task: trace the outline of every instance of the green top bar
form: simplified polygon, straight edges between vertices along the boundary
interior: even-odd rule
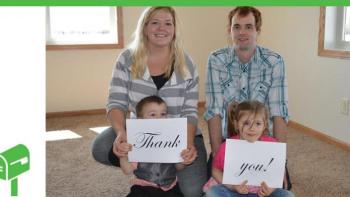
[[[261,6],[343,6],[350,5],[350,0],[0,0],[0,6],[158,6],[162,5],[167,6],[236,6],[240,5]]]

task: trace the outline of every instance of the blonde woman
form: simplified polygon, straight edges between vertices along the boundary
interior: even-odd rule
[[[170,7],[151,7],[144,10],[139,19],[135,32],[134,39],[127,49],[120,54],[113,72],[113,76],[110,84],[107,108],[107,114],[112,126],[97,136],[93,143],[92,152],[95,159],[100,162],[109,165],[115,165],[119,166],[119,161],[118,157],[126,157],[128,150],[121,147],[121,143],[126,141],[125,120],[127,112],[135,113],[136,104],[143,98],[152,95],[156,95],[162,98],[167,104],[168,117],[185,117],[188,121],[188,146],[185,157],[192,163],[183,170],[177,174],[180,188],[184,195],[194,197],[202,195],[201,188],[206,181],[206,153],[201,132],[197,127],[198,118],[197,113],[198,91],[198,72],[190,57],[184,53],[180,40],[177,17],[174,9]]]

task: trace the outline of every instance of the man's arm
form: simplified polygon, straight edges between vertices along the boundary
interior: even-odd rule
[[[274,116],[276,117],[273,117],[273,136],[280,142],[282,142],[286,143],[287,139],[287,125],[285,121],[282,117],[278,116]]]
[[[288,91],[285,68],[283,57],[279,56],[278,62],[274,65],[273,69],[272,78],[272,82],[268,97],[270,105],[269,108],[270,114],[273,118],[273,135],[278,141],[282,142],[286,142],[287,134],[287,127],[286,122],[288,119]]]
[[[211,148],[211,150],[214,157],[219,148],[221,143],[222,143],[222,136],[221,129],[222,131],[221,124],[221,118],[219,115],[215,115],[214,117],[208,120],[208,127],[210,140]]]
[[[282,117],[278,116],[274,116],[276,117],[273,117],[273,136],[280,142],[287,143],[287,125],[285,121]],[[288,188],[288,183],[286,173],[286,171],[284,176],[283,183],[283,188]]]
[[[206,82],[206,111],[204,115],[205,120],[207,120],[211,147],[212,156],[214,156],[218,150],[220,145],[222,141],[222,133],[221,114],[223,106],[223,99],[224,101],[223,94],[221,88],[220,73],[218,69],[224,67],[222,60],[218,58],[216,53],[211,53],[208,59],[207,71]]]

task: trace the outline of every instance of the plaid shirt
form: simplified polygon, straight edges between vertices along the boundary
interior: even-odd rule
[[[164,85],[163,87],[158,90],[151,76],[147,67],[144,74],[141,78],[135,79],[132,78],[131,73],[132,59],[130,50],[125,50],[119,56],[115,67],[113,71],[113,74],[109,89],[109,94],[107,108],[107,112],[114,108],[117,108],[123,111],[129,111],[136,114],[136,104],[144,97],[152,95],[156,95],[162,98],[167,103],[167,114],[169,118],[186,117],[189,124],[197,125],[198,119],[197,111],[198,95],[198,78],[199,80],[197,69],[188,55],[185,56],[187,67],[186,75],[183,77],[175,70],[168,81]],[[197,129],[197,134],[201,133],[199,129]]]
[[[245,100],[257,100],[268,106],[270,118],[269,125],[272,132],[272,118],[275,116],[282,116],[287,122],[288,118],[288,104],[287,87],[284,62],[282,57],[278,54],[268,49],[257,46],[254,54],[250,61],[244,64],[240,62],[236,53],[233,47],[228,47],[215,51],[209,56],[207,72],[206,91],[206,111],[204,116],[207,121],[216,115],[220,115],[222,119],[222,134],[223,138],[227,138],[227,107],[232,102],[241,102]]]

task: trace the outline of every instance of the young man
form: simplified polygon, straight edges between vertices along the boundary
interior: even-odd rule
[[[208,62],[206,88],[206,111],[204,117],[208,122],[208,126],[210,137],[212,156],[215,155],[223,139],[229,137],[227,121],[228,117],[227,110],[232,103],[239,103],[246,100],[257,100],[265,104],[269,111],[270,117],[270,130],[275,138],[281,142],[286,142],[286,138],[288,115],[288,104],[287,87],[284,62],[282,57],[278,54],[270,50],[257,45],[257,38],[261,30],[262,21],[260,11],[252,7],[237,7],[229,13],[228,17],[229,23],[228,31],[233,42],[232,46],[220,49],[210,54]]]

